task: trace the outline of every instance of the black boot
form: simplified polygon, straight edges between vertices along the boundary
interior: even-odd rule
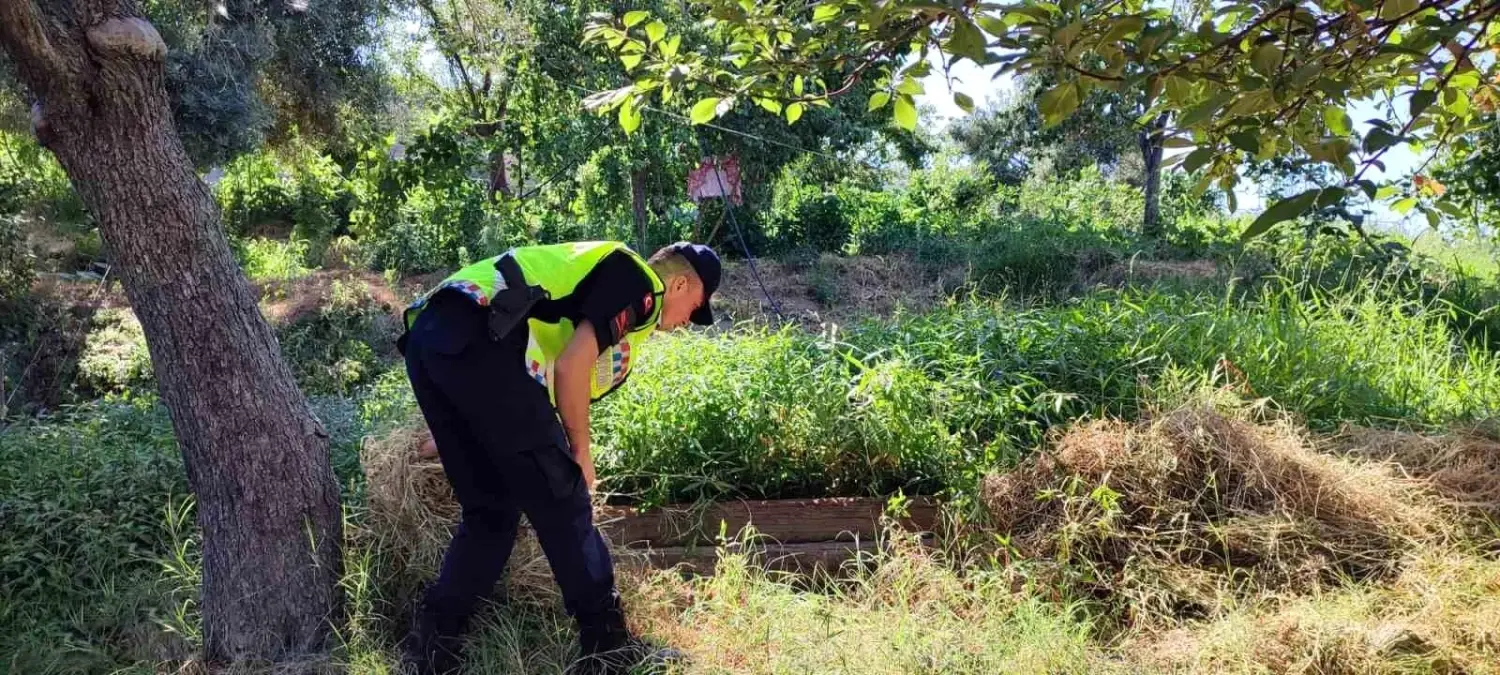
[[[408,635],[402,640],[402,675],[445,675],[457,672],[462,665],[462,637],[468,617],[442,611],[441,608],[423,600],[416,608]]]
[[[683,660],[684,656],[676,650],[651,644],[631,634],[626,626],[623,611],[616,607],[596,616],[579,619],[581,655],[579,659],[566,670],[568,675],[624,675],[628,673],[663,673],[669,665]]]

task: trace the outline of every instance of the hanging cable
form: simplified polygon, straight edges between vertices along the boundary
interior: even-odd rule
[[[786,319],[781,310],[779,304],[764,282],[758,270],[755,258],[748,245],[743,232],[734,213],[733,206],[720,166],[714,161],[713,172],[718,189],[724,205],[724,213],[721,217],[721,228],[724,219],[728,219],[732,226],[742,251],[746,257],[747,263],[754,279],[769,303],[779,322],[784,323]]]

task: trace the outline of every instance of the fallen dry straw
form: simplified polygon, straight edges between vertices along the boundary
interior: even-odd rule
[[[1461,431],[1435,436],[1408,432],[1351,427],[1331,439],[1328,444],[1331,450],[1344,455],[1397,464],[1405,473],[1425,481],[1431,490],[1463,508],[1493,521],[1500,521],[1500,441],[1479,430]]]
[[[1289,423],[1258,425],[1205,409],[1188,408],[1137,425],[1108,421],[1083,424],[1057,436],[1052,451],[1036,456],[1012,472],[987,478],[982,497],[1000,529],[1011,534],[1012,551],[1029,560],[1053,565],[1057,575],[1121,610],[1124,619],[1143,622],[1215,615],[1247,594],[1305,590],[1329,582],[1390,576],[1401,568],[1411,545],[1436,542],[1449,536],[1445,504],[1423,491],[1419,482],[1396,475],[1387,464],[1350,461],[1320,453]]]
[[[426,429],[418,420],[379,438],[366,439],[362,452],[362,461],[366,473],[369,529],[380,539],[383,547],[399,556],[402,566],[423,569],[436,569],[439,558],[451,535],[451,527],[458,523],[459,509],[440,464],[435,461],[417,461],[417,449],[430,437]]]

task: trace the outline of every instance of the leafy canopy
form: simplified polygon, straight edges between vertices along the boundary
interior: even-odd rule
[[[1495,57],[1500,54],[1500,2],[1489,0],[1265,0],[1212,3],[1196,25],[1187,25],[1169,8],[1142,0],[1022,0],[1016,3],[819,0],[812,2],[754,2],[750,0],[695,0],[694,9],[713,44],[685,51],[678,36],[643,11],[600,17],[585,31],[585,41],[605,45],[620,58],[634,83],[592,99],[595,107],[621,111],[622,121],[653,98],[689,108],[694,122],[707,122],[749,101],[795,124],[805,110],[871,81],[869,109],[889,109],[895,123],[909,130],[917,125],[915,101],[935,54],[945,66],[963,58],[1013,74],[1050,73],[1057,83],[1039,95],[1038,106],[1051,125],[1069,117],[1093,91],[1144,92],[1147,108],[1140,120],[1168,113],[1165,146],[1192,150],[1176,157],[1190,171],[1202,170],[1201,190],[1215,184],[1232,191],[1244,163],[1288,156],[1333,167],[1343,178],[1338,184],[1291,196],[1269,208],[1251,227],[1247,237],[1316,209],[1351,202],[1359,192],[1371,199],[1407,200],[1436,224],[1442,212],[1461,214],[1435,190],[1384,190],[1367,176],[1391,148],[1404,143],[1418,152],[1476,131],[1500,103]],[[1384,101],[1385,115],[1357,123],[1346,112],[1352,102]],[[969,110],[973,99],[959,93],[955,103]]]

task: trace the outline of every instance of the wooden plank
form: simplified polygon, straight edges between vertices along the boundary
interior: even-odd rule
[[[771,570],[807,574],[819,571],[830,573],[837,572],[844,563],[859,553],[875,553],[878,547],[874,541],[863,540],[856,542],[817,542],[794,544],[768,544],[754,549],[751,554],[752,563]],[[718,562],[717,548],[711,546],[673,547],[630,549],[617,559],[624,566],[670,569],[675,568],[687,574],[713,574]]]
[[[726,532],[732,539],[747,525],[753,525],[759,534],[781,544],[806,543],[875,538],[879,533],[879,521],[886,508],[886,501],[878,498],[824,498],[808,499],[723,502],[700,507],[684,506],[653,509],[642,512],[630,507],[598,507],[595,521],[614,544],[634,545],[645,542],[657,547],[712,544],[718,539],[721,521]],[[937,502],[924,498],[912,498],[908,506],[909,517],[900,522],[903,528],[928,533],[936,528],[938,517]]]

